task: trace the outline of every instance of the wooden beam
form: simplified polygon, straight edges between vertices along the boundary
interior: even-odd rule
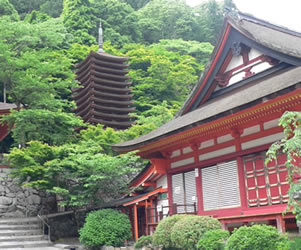
[[[147,187],[156,187],[156,183],[150,182],[144,182],[142,185],[142,186]]]
[[[137,210],[137,206],[135,203],[134,208],[134,231],[135,241],[137,241],[139,237],[138,232],[138,219]]]

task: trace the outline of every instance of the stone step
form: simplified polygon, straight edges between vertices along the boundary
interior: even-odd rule
[[[14,242],[6,241],[0,242],[0,249],[11,248],[9,249],[24,248],[36,248],[43,249],[43,247],[51,246],[52,245],[49,241],[45,240],[40,240],[42,241],[24,241]]]
[[[39,224],[23,224],[19,225],[15,224],[11,225],[6,225],[2,224],[4,225],[0,225],[0,233],[3,230],[29,230],[40,229],[41,227],[41,225]]]
[[[34,235],[40,235],[42,234],[42,230],[41,229],[38,229],[34,230],[1,230],[0,232],[0,236],[17,236]]]
[[[12,241],[36,241],[47,240],[47,236],[40,234],[42,235],[23,235],[15,236],[17,235],[9,236],[0,236],[0,242],[7,241],[5,242]]]
[[[0,219],[0,225],[13,225],[30,224],[39,224],[40,222],[40,220],[36,217],[30,217],[26,218],[10,218]]]

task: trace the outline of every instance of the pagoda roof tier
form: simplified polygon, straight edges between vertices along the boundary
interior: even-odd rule
[[[97,123],[98,125],[98,123],[102,124],[106,126],[118,128],[126,128],[130,127],[133,123],[132,122],[116,121],[111,121],[100,119],[92,118],[88,121],[92,123]]]
[[[129,120],[132,118],[127,114],[114,114],[110,113],[98,112],[94,110],[93,109],[92,114],[96,117],[104,117],[111,118],[115,120]]]
[[[112,68],[121,69],[126,68],[130,65],[124,63],[128,61],[128,58],[126,57],[118,57],[110,55],[106,53],[100,53],[90,52],[90,53],[86,59],[80,63],[75,66],[77,68],[81,68],[91,64],[91,62],[94,62],[99,65],[106,66]]]
[[[80,85],[84,86],[88,85],[88,83],[93,81],[96,84],[102,84],[107,85],[111,87],[113,85],[115,87],[126,87],[131,85],[133,83],[131,82],[123,82],[113,81],[105,79],[103,79],[96,77],[92,75],[92,76],[87,75],[86,77],[82,78],[80,82],[83,83]]]
[[[135,107],[124,107],[120,108],[104,106],[102,105],[92,104],[91,107],[98,111],[105,111],[114,113],[118,112],[116,113],[127,113],[135,111]]]
[[[124,93],[124,94],[132,91],[132,89],[130,88],[124,87],[126,88],[119,88],[111,87],[100,85],[95,85],[94,82],[88,82],[85,86],[85,88],[77,88],[72,91],[80,94],[74,96],[82,96],[84,92],[85,93],[91,88],[92,88],[103,91],[109,92],[120,93]]]
[[[95,104],[114,105],[112,106],[117,108],[122,107],[127,107],[133,104],[133,101],[119,101],[107,99],[98,98],[93,96],[92,96],[88,98],[88,99],[81,103],[76,102],[77,106],[77,110],[83,109],[82,108],[82,106],[85,106],[89,104],[90,103],[94,102]]]
[[[88,76],[95,76],[101,78],[112,80],[121,81],[125,81],[131,78],[129,76],[121,75],[117,75],[113,73],[104,73],[100,71],[97,71],[93,69],[89,69],[91,70],[86,70],[76,77],[76,80],[81,81],[81,79],[85,79]]]
[[[129,122],[131,122],[131,118],[128,116],[126,117],[122,115],[115,115],[103,113],[94,112],[92,111],[83,116],[82,119],[86,122],[90,121],[92,118],[99,119],[97,120],[102,119],[112,121]]]
[[[116,70],[120,72],[120,73],[127,70],[129,66],[128,64],[117,64],[108,62],[98,61],[94,58],[90,58],[86,63],[79,67],[77,65],[75,66],[77,69],[76,73],[79,74],[83,71],[87,69],[92,65],[94,65],[100,67],[104,67],[109,70]]]
[[[94,96],[99,96],[107,98],[109,98],[117,100],[131,100],[131,99],[133,96],[133,94],[114,94],[106,92],[103,92],[92,89],[88,89],[88,91],[84,91],[84,95],[80,95],[83,93],[81,91],[80,94],[79,94],[73,97],[75,99],[76,103],[81,103],[85,101],[88,98],[93,95]]]
[[[94,97],[93,99],[95,103],[99,103],[112,105],[123,106],[128,106],[133,105],[133,101],[122,100],[122,101],[117,100],[105,99],[97,97]]]
[[[82,117],[82,119],[86,122],[93,118],[98,119],[112,120],[117,121],[126,121],[130,122],[131,117],[127,116],[129,115],[117,114],[102,113],[100,112],[92,111],[90,112],[89,112]]]
[[[125,69],[114,69],[110,67],[105,67],[97,65],[94,61],[94,64],[93,62],[90,64],[85,64],[85,67],[83,67],[79,68],[76,72],[77,75],[80,75],[91,70],[95,70],[99,72],[109,73],[117,75],[125,75],[129,73],[129,70]],[[125,66],[124,68],[126,68]]]
[[[118,107],[108,106],[97,103],[91,103],[93,102],[89,99],[84,103],[80,105],[74,110],[77,114],[81,116],[86,114],[92,108],[93,108],[98,111],[103,112],[101,111],[116,113],[127,113],[135,111],[135,107]]]

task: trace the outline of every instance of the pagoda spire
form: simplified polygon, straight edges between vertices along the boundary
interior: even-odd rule
[[[98,37],[98,43],[99,47],[98,52],[104,52],[103,47],[103,31],[101,21],[99,22]]]

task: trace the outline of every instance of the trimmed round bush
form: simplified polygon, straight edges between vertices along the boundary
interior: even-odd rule
[[[127,215],[112,209],[104,209],[89,213],[86,219],[84,226],[80,230],[80,241],[83,245],[92,249],[98,249],[102,246],[105,245],[118,247],[123,245],[124,241],[131,238],[131,227],[129,219]]]
[[[190,249],[188,250],[196,249],[196,246],[201,237],[208,231],[221,228],[221,226],[217,219],[205,216],[187,215],[175,224],[172,229],[171,234],[171,241],[173,246],[179,249]]]
[[[197,249],[206,250],[221,250],[225,248],[226,242],[230,235],[229,231],[224,230],[220,229],[215,229],[217,230],[212,230],[205,233],[199,241],[197,245]]]
[[[284,250],[289,250],[289,241],[286,235],[280,234],[275,227],[270,226],[266,225],[254,225],[249,227],[245,226],[235,229],[233,233],[230,237],[227,242],[226,249],[231,250],[269,250],[273,249]]]
[[[148,247],[150,248],[152,244],[152,236],[141,236],[137,241],[134,246],[134,249],[142,249],[144,247]]]
[[[153,245],[156,246],[162,246],[164,250],[165,249],[170,249],[173,247],[170,236],[171,235],[171,231],[173,227],[179,220],[183,219],[183,218],[188,215],[175,215],[166,218],[159,222],[158,226],[157,226],[155,231],[153,235]]]

